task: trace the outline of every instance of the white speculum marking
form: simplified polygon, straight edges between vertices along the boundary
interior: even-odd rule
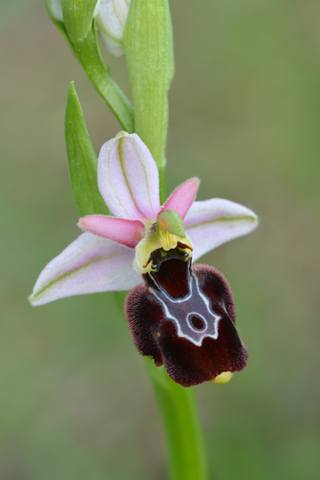
[[[177,329],[177,333],[179,337],[185,338],[198,346],[201,346],[204,338],[209,337],[216,339],[218,338],[218,325],[219,321],[222,317],[214,313],[211,308],[209,301],[200,289],[198,280],[194,274],[191,273],[189,283],[189,292],[185,297],[179,298],[172,297],[153,279],[160,290],[151,289],[153,293],[163,307],[166,318],[172,320],[175,324]]]

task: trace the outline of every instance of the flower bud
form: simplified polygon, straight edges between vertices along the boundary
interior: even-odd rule
[[[125,24],[127,17],[131,0],[101,0],[100,10],[97,18],[102,40],[112,54],[119,57],[124,54],[123,43],[123,36]]]
[[[63,22],[63,15],[62,11],[61,2],[60,0],[46,0],[46,5],[50,15],[53,19]]]
[[[49,12],[49,13],[53,19],[63,22],[63,20],[64,22],[63,15],[61,4],[61,0],[46,0],[46,5]],[[100,1],[102,0],[98,0],[93,14],[94,19],[97,15],[99,11],[100,7]]]

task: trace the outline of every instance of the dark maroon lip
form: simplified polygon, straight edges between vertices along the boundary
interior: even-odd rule
[[[157,262],[157,269],[143,275],[145,285],[139,285],[128,294],[125,306],[126,317],[137,348],[141,354],[153,358],[156,366],[164,365],[170,377],[176,382],[185,387],[199,384],[205,381],[210,381],[222,373],[228,371],[232,373],[243,369],[247,363],[247,351],[235,327],[235,310],[231,290],[228,283],[222,274],[212,267],[205,265],[191,265],[190,257],[186,258],[184,250],[177,248],[167,252],[158,250],[152,253],[151,260]]]

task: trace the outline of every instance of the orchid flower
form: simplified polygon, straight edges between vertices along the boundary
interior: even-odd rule
[[[122,291],[131,290],[126,300],[125,309],[126,317],[139,353],[153,358],[157,366],[164,364],[172,379],[184,386],[189,386],[210,380],[220,384],[229,381],[233,373],[245,367],[247,360],[247,352],[235,328],[235,311],[230,287],[222,274],[211,266],[190,264],[209,251],[228,241],[248,233],[257,226],[257,217],[251,210],[234,202],[217,198],[204,201],[195,201],[200,181],[195,177],[178,186],[161,207],[159,197],[159,176],[156,164],[150,152],[138,135],[122,132],[103,145],[98,158],[98,187],[103,198],[113,216],[91,215],[81,218],[78,224],[84,232],[59,255],[46,266],[39,276],[30,299],[32,305],[39,305],[69,296],[107,291]]]
[[[117,57],[124,55],[123,41],[124,29],[128,13],[131,0],[97,0],[97,1],[92,18],[97,18],[97,22],[102,40],[110,52]],[[52,18],[60,22],[64,22],[61,0],[46,0],[46,4],[49,12]]]
[[[52,17],[56,20],[63,22],[64,21],[63,16],[62,8],[61,4],[61,0],[46,0],[46,4],[49,12]],[[100,4],[101,0],[97,0],[97,1],[93,14],[93,18],[94,18],[98,15],[100,8]]]
[[[118,57],[124,55],[123,40],[124,29],[128,13],[131,0],[101,0],[101,4],[99,9],[99,13],[97,18],[101,36],[102,39],[109,51],[114,55]]]

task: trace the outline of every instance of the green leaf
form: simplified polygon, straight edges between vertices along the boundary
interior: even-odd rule
[[[70,38],[72,43],[76,45],[82,42],[87,35],[91,27],[92,23],[93,15],[97,1],[98,0],[61,0],[61,4],[63,13],[64,22]]]
[[[165,151],[168,123],[168,93],[173,74],[173,52],[172,29],[168,0],[155,0],[151,1],[139,0],[132,0],[130,6],[124,33],[124,46],[130,79],[134,107],[135,131],[148,146],[158,166],[160,175],[165,166]]]
[[[74,197],[81,216],[92,214],[109,214],[108,209],[99,191],[97,183],[97,158],[87,130],[80,102],[72,82],[69,88],[68,97],[65,120],[65,132],[66,144],[72,188]]]

